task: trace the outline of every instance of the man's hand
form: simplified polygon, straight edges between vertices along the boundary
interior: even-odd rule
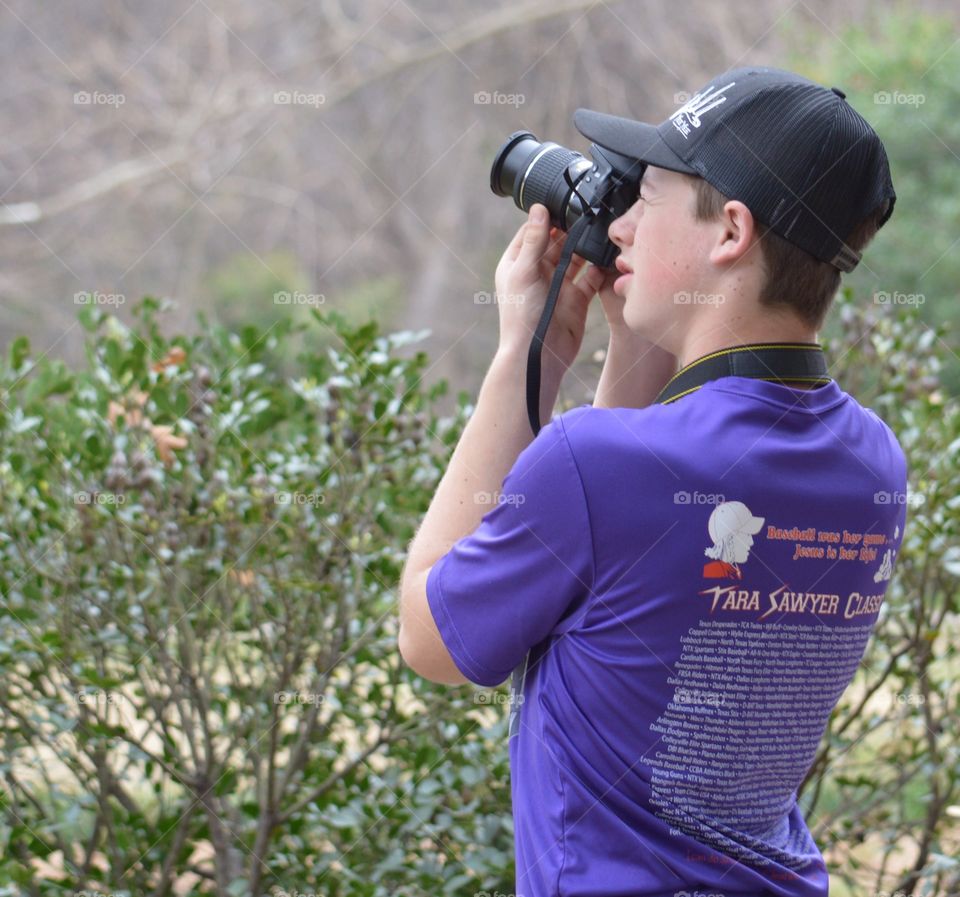
[[[495,281],[500,320],[500,350],[522,350],[530,344],[545,305],[551,282],[567,236],[557,228],[550,228],[548,211],[544,205],[537,203],[532,206],[526,223],[521,226],[501,258],[496,270]],[[576,358],[582,343],[588,307],[606,273],[575,254],[570,260],[545,339],[541,361],[545,376],[557,384]]]
[[[625,297],[616,294],[613,290],[613,284],[622,273],[617,270],[603,272],[604,276],[598,288],[602,307],[610,329],[611,337],[623,336],[629,338],[632,334],[627,327],[624,320]]]

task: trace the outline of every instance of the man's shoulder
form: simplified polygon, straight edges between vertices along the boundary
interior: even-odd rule
[[[878,430],[889,442],[894,448],[895,452],[899,454],[903,462],[906,463],[906,457],[898,436],[892,428],[882,416],[872,408],[861,403],[854,397],[850,395],[850,400],[857,406],[864,415]]]
[[[570,409],[554,419],[563,434],[576,460],[611,460],[621,453],[627,454],[635,463],[638,457],[646,453],[659,455],[678,446],[677,429],[684,429],[684,423],[680,421],[675,408],[656,403],[642,408],[605,408],[584,404]]]

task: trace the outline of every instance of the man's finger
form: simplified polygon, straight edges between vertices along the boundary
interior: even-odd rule
[[[590,263],[577,283],[577,285],[588,298],[592,298],[600,289],[604,284],[608,277],[609,271]]]
[[[518,264],[534,269],[546,251],[548,244],[550,231],[549,222],[549,216],[546,208],[543,204],[535,203],[530,210],[517,257]]]
[[[587,263],[585,259],[577,254],[573,254],[570,259],[565,275],[565,280],[574,280],[577,276]]]
[[[518,229],[507,248],[505,254],[508,260],[513,261],[517,259],[523,240],[527,225],[524,222]]]
[[[554,226],[550,232],[548,247],[544,255],[546,260],[555,266],[558,262],[564,246],[567,234]]]

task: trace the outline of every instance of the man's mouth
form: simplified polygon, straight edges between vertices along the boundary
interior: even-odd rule
[[[619,290],[625,288],[625,284],[629,277],[634,273],[632,269],[619,255],[615,260],[615,266],[620,275],[614,282],[613,287],[614,292],[619,292]]]

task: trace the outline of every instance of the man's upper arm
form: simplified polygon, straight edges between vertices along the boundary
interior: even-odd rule
[[[491,686],[505,681],[530,648],[548,636],[560,621],[580,613],[593,590],[594,566],[591,524],[579,471],[564,430],[564,422],[573,427],[590,406],[582,406],[552,420],[518,458],[477,529],[455,543],[416,584],[418,593],[421,583],[433,625],[453,668],[476,684]],[[443,658],[431,653],[428,647],[413,645],[414,660],[444,669]]]
[[[457,666],[444,644],[427,601],[426,583],[433,566],[426,570],[412,575],[403,597],[405,613],[399,636],[399,650],[404,660],[414,671],[428,680],[445,684],[462,684],[469,681]]]

